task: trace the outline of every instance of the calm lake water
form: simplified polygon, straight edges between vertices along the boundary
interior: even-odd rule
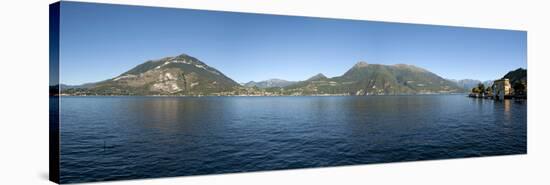
[[[500,155],[526,153],[527,102],[499,101],[467,98],[463,95],[431,95],[427,96],[312,97],[89,97],[61,97],[60,104],[60,170],[62,183],[207,174],[346,165]]]

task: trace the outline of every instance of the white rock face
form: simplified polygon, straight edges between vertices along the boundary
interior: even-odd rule
[[[178,84],[172,83],[171,86],[172,90],[176,92],[181,91],[181,89],[176,85]]]
[[[152,85],[151,90],[161,92],[174,93],[182,91],[182,88],[179,87],[177,83],[178,77],[169,72],[165,72],[165,73],[162,74],[162,72],[158,77],[158,81],[154,84]]]
[[[150,88],[154,91],[165,92],[170,93],[174,93],[178,92],[182,90],[177,84],[175,81],[164,81],[166,82],[161,82],[153,84],[154,85]]]
[[[113,80],[113,81],[117,81],[123,79],[135,78],[136,76],[137,75],[128,74],[126,75],[120,76],[114,79]]]
[[[177,77],[175,77],[170,73],[165,73],[165,80],[177,80]]]
[[[164,63],[154,68],[154,70],[158,70],[169,64],[174,63],[180,63],[185,64],[192,65],[198,68],[200,68],[208,72],[218,75],[221,75],[217,71],[208,69],[206,66],[199,64],[193,63],[192,61],[184,60],[173,59],[169,59]]]

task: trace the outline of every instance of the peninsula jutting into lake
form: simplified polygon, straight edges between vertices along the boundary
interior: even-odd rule
[[[51,6],[50,54],[50,179],[60,183],[70,183],[291,169],[410,161],[521,154],[527,153],[527,33],[523,31],[457,27],[243,13],[70,2],[60,2]]]

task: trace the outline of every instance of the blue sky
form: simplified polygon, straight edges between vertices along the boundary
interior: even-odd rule
[[[73,85],[104,80],[114,77],[148,60],[178,55],[184,53],[195,57],[218,70],[238,82],[258,81],[273,78],[279,78],[289,80],[304,80],[318,73],[322,73],[329,77],[341,75],[359,61],[381,64],[412,64],[429,70],[445,78],[489,80],[500,78],[508,71],[527,66],[527,33],[523,31],[466,28],[334,19],[327,19],[193,10],[112,5],[70,2],[63,2],[61,6],[60,77],[61,83]]]

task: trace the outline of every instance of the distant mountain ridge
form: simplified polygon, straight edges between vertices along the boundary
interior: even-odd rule
[[[459,87],[469,90],[473,88],[478,86],[481,82],[482,83],[480,80],[468,79],[463,79],[461,80],[457,80],[456,82]]]
[[[279,79],[273,79],[257,82],[252,81],[241,85],[225,75],[220,71],[193,57],[185,54],[147,61],[113,78],[83,86],[67,86],[62,89],[62,94],[83,95],[214,95],[306,95],[328,94],[351,95],[380,95],[413,94],[454,93],[461,93],[465,90],[454,82],[445,79],[425,69],[413,65],[401,64],[392,65],[372,64],[365,62],[358,62],[342,75],[330,78],[320,73],[305,80],[296,82]]]
[[[77,85],[73,85],[59,84],[59,88],[60,90],[64,90],[74,88],[90,88],[94,86],[96,84],[94,83],[84,83],[86,84]]]
[[[268,79],[270,80],[258,81],[260,82],[251,81],[243,84],[243,86],[248,87],[268,88],[277,87],[285,87],[293,84],[297,82],[278,79]]]

